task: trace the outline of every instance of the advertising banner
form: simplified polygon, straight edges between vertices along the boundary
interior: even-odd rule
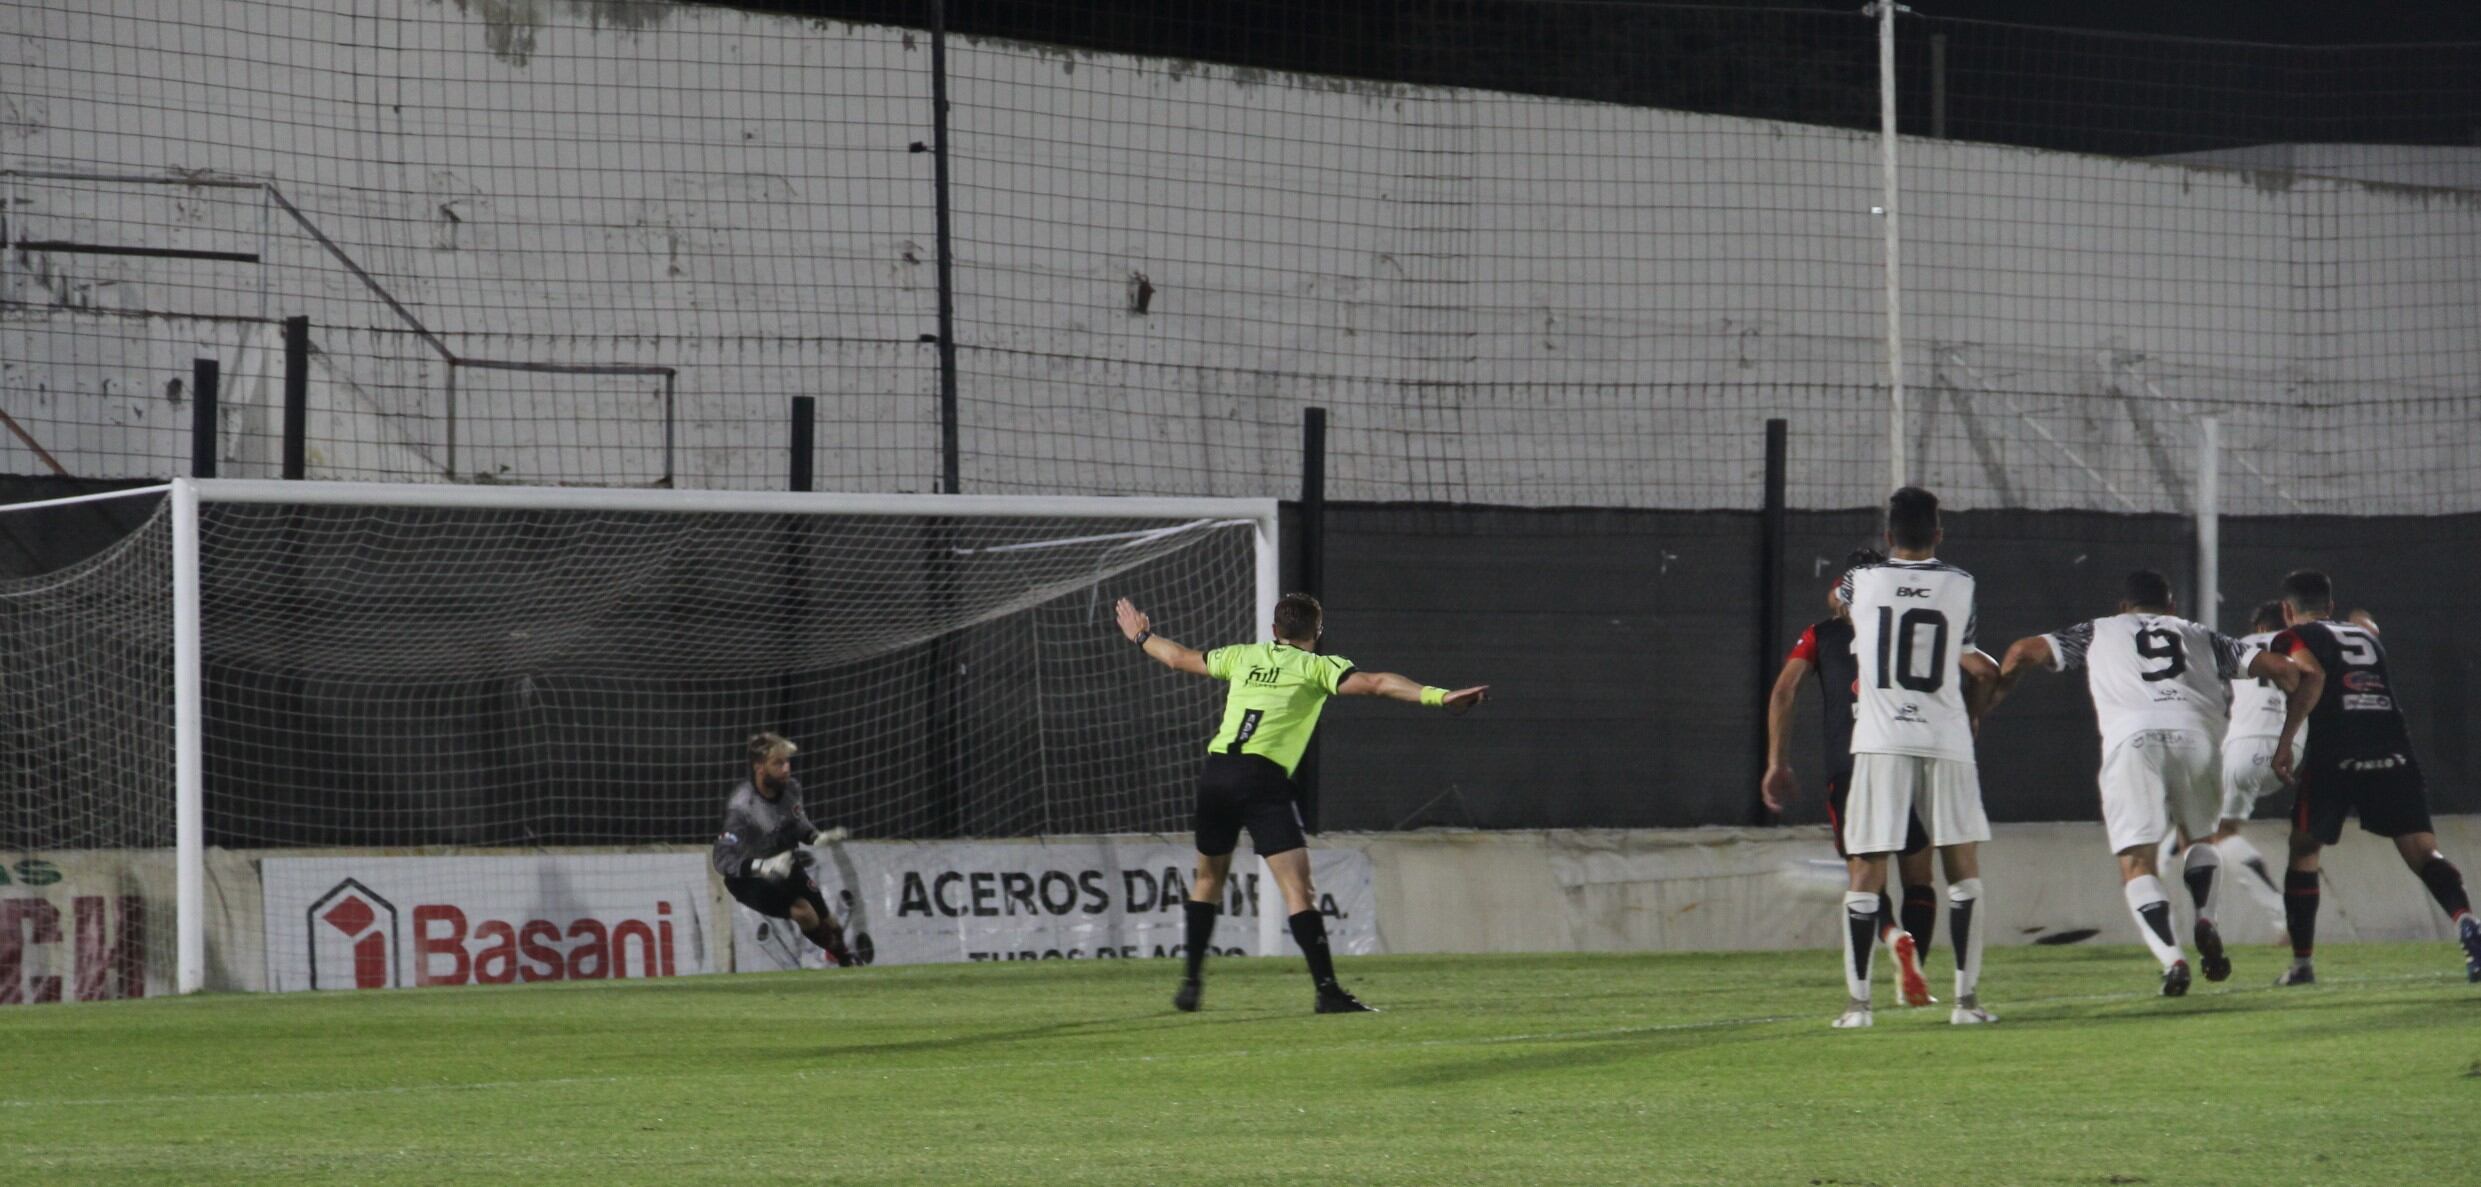
[[[1183,902],[1189,895],[1196,853],[1185,843],[1153,837],[1104,836],[1028,842],[847,842],[813,849],[812,875],[855,948],[879,964],[1012,960],[1175,957],[1184,953]],[[1363,956],[1379,951],[1372,867],[1366,852],[1349,849],[1312,849],[1312,879],[1334,953]],[[1235,855],[1213,944],[1219,955],[1255,955],[1261,908],[1283,913],[1283,899],[1254,855],[1245,849]],[[732,911],[736,972],[821,966],[824,956],[795,929],[735,903]],[[1281,952],[1299,955],[1286,931]]]
[[[715,971],[707,952],[713,899],[705,859],[696,853],[639,855],[269,858],[262,863],[268,989],[276,991],[515,983],[685,975]]]
[[[170,851],[129,850],[0,855],[0,1005],[135,998],[171,993],[173,966],[168,946],[173,933],[172,899],[157,895],[153,882],[170,882]]]

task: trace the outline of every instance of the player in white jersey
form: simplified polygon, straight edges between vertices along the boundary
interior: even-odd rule
[[[1902,850],[1912,816],[1917,811],[1945,864],[1949,885],[1951,942],[1957,954],[1953,1024],[1996,1021],[1979,1003],[1976,991],[1985,937],[1974,921],[1981,894],[1976,845],[1990,837],[1978,781],[1966,673],[1986,682],[1996,677],[1988,657],[1973,649],[1977,589],[1972,575],[1933,557],[1941,536],[1936,496],[1918,487],[1903,487],[1890,496],[1887,521],[1888,562],[1848,570],[1838,592],[1853,621],[1858,678],[1853,739],[1853,779],[1843,837],[1853,861],[1846,899],[1845,972],[1850,1000],[1834,1024],[1841,1029],[1871,1025],[1870,969],[1889,854]]]
[[[2141,935],[2161,964],[2161,994],[2180,997],[2191,985],[2191,969],[2172,931],[2170,898],[2159,877],[2159,845],[2174,829],[2183,838],[2203,838],[2216,830],[2221,798],[2220,751],[2226,727],[2227,682],[2243,671],[2240,642],[2178,615],[2168,582],[2158,571],[2141,570],[2128,574],[2118,613],[2012,643],[1992,699],[2002,699],[2023,675],[2037,666],[2056,671],[2084,667],[2101,735],[2100,799],[2109,844],[2118,858],[2125,897]],[[2213,892],[2220,856],[2210,845],[2191,847],[2182,871],[2197,903],[2195,940],[2206,979],[2221,982],[2232,970],[2213,920]],[[2244,670],[2280,684],[2296,684],[2298,675],[2287,660],[2261,651]]]
[[[2251,634],[2241,638],[2244,672],[2231,681],[2230,722],[2222,749],[2222,800],[2219,826],[2205,843],[2213,845],[2223,866],[2236,863],[2255,877],[2237,882],[2259,900],[2269,915],[2280,919],[2283,907],[2280,883],[2272,877],[2269,862],[2240,831],[2259,801],[2283,788],[2271,765],[2285,718],[2286,693],[2274,681],[2245,675],[2245,666],[2287,626],[2281,600],[2261,603],[2252,613]],[[2292,746],[2295,766],[2304,757],[2306,731]]]

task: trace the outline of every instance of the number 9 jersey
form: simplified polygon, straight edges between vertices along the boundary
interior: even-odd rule
[[[1839,589],[1854,624],[1854,655],[1859,675],[1852,746],[1853,754],[1899,754],[1975,763],[1974,740],[1964,698],[1960,656],[1973,647],[1976,622],[1976,580],[1969,572],[1935,559],[1908,561],[1898,559],[1848,570]]]
[[[2168,614],[2130,612],[2083,622],[2043,636],[2050,649],[2052,670],[2085,669],[2105,753],[2129,735],[2152,730],[2187,730],[2206,734],[2219,747],[2227,731],[2226,700],[2229,681],[2243,672],[2244,644],[2200,624]]]

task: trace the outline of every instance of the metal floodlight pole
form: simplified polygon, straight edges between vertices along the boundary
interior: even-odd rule
[[[2208,416],[2201,419],[2195,515],[2197,562],[2195,605],[2190,612],[2193,619],[2210,627],[2218,627],[2220,619],[2219,556],[2220,448],[2220,423],[2218,417]]]
[[[1881,173],[1882,201],[1878,211],[1883,221],[1887,362],[1889,381],[1889,441],[1890,489],[1902,487],[1911,480],[1905,442],[1906,401],[1903,362],[1899,252],[1898,147],[1895,52],[1895,16],[1907,10],[1889,0],[1880,0],[1870,7],[1878,22]]]

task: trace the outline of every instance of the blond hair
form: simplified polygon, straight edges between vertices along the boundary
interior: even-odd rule
[[[780,754],[786,757],[798,751],[797,745],[781,735],[771,732],[761,732],[751,736],[746,744],[751,766],[762,765]]]

